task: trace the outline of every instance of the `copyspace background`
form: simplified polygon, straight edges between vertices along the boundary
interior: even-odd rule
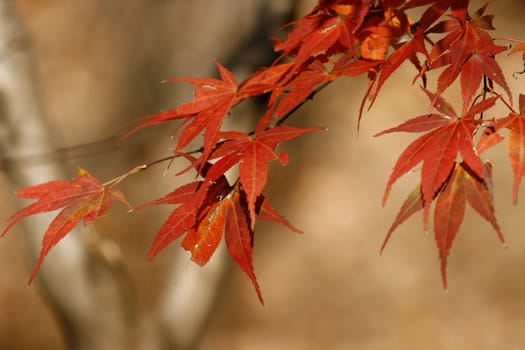
[[[328,131],[308,135],[285,146],[291,153],[291,164],[284,168],[274,165],[266,193],[282,214],[304,231],[304,235],[294,235],[281,226],[261,224],[257,227],[254,264],[267,305],[261,307],[247,278],[235,267],[226,277],[197,349],[522,349],[525,345],[525,233],[523,229],[524,191],[517,206],[511,204],[512,175],[503,144],[485,155],[494,163],[495,204],[499,223],[507,239],[507,250],[502,247],[489,224],[468,210],[448,263],[449,292],[442,289],[434,237],[423,232],[420,215],[416,215],[396,231],[382,257],[378,254],[380,245],[402,202],[419,178],[416,172],[397,182],[386,208],[381,208],[381,198],[391,167],[413,136],[391,135],[374,139],[373,134],[427,111],[427,98],[410,83],[415,72],[408,64],[387,83],[372,110],[364,116],[359,133],[355,130],[358,107],[367,84],[364,79],[345,80],[331,85],[289,121],[296,126],[324,125]],[[17,8],[30,34],[37,59],[37,72],[46,109],[63,147],[105,139],[136,118],[171,107],[191,96],[191,87],[159,84],[162,79],[178,76],[214,76],[214,59],[232,60],[232,49],[239,47],[238,33],[254,32],[251,1],[160,1],[132,0],[126,1],[16,0]],[[23,242],[14,231],[0,242],[0,347],[7,349],[61,349],[65,346],[50,309],[39,296],[37,287],[25,285],[31,269],[25,258]],[[119,243],[143,310],[154,308],[168,270],[181,270],[180,284],[193,266],[174,266],[170,255],[181,249],[175,243],[151,263],[144,261],[149,245],[168,210],[160,209],[129,215],[120,207],[97,223],[102,232]],[[109,146],[69,160],[72,175],[79,164],[104,180],[119,175],[133,166],[169,154],[171,126],[145,131],[117,148]],[[161,166],[126,182],[122,187],[135,205],[168,192],[175,184]],[[523,38],[525,1],[509,0],[491,3],[487,11],[496,15],[497,37]],[[511,73],[522,68],[519,56],[503,58],[505,74],[513,91],[525,93],[525,78],[513,79]],[[12,187],[2,177],[3,198],[0,215],[3,222],[15,209]],[[296,3],[297,15],[312,7],[312,1]],[[453,90],[445,96],[458,102],[458,93]],[[473,1],[472,9],[482,6],[481,1]]]

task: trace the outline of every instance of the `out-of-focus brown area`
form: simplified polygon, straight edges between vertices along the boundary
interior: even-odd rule
[[[247,278],[235,267],[224,281],[215,307],[197,349],[519,349],[525,348],[525,233],[523,229],[523,199],[514,207],[511,202],[512,175],[503,144],[485,155],[494,163],[495,204],[499,221],[508,243],[503,249],[490,225],[469,209],[448,262],[449,292],[442,289],[436,248],[432,235],[423,233],[419,214],[398,229],[381,257],[378,249],[405,196],[416,184],[417,172],[398,182],[386,207],[381,207],[382,193],[392,165],[413,136],[393,135],[374,138],[373,134],[427,111],[426,97],[410,83],[415,71],[407,65],[386,84],[375,106],[366,114],[357,133],[357,110],[367,82],[362,78],[338,82],[322,92],[289,121],[295,125],[325,125],[329,131],[308,135],[287,145],[292,161],[285,169],[274,165],[267,194],[281,213],[305,232],[298,236],[277,225],[259,225],[256,234],[254,265],[265,299],[265,307],[260,306]],[[17,0],[16,4],[32,40],[43,99],[61,145],[67,146],[109,138],[136,118],[171,107],[191,96],[191,87],[159,83],[162,79],[178,76],[209,76],[215,74],[214,59],[228,63],[236,59],[232,49],[244,47],[239,32],[257,34],[253,1],[163,1],[129,0],[125,1]],[[0,263],[3,268],[0,281],[0,349],[61,349],[65,347],[49,305],[42,302],[37,287],[25,285],[31,268],[25,259],[23,242],[14,231],[0,241]],[[119,243],[143,310],[154,309],[169,269],[184,270],[183,266],[172,266],[170,255],[179,249],[175,243],[151,263],[144,261],[149,245],[168,210],[150,210],[129,215],[120,207],[97,224],[103,232]],[[117,147],[104,148],[87,157],[69,157],[72,175],[79,164],[104,180],[121,174],[135,165],[169,154],[171,126],[148,129]],[[171,175],[162,178],[162,166],[124,182],[123,189],[135,205],[168,192],[174,185]],[[523,1],[492,2],[487,11],[495,14],[496,37],[523,38],[525,5]],[[502,57],[506,76],[514,92],[525,92],[525,78],[512,79],[512,73],[523,68],[518,56]],[[16,210],[10,185],[2,178],[3,198],[0,214],[3,221]],[[298,12],[304,12],[312,2],[297,5]],[[446,95],[458,101],[456,92]],[[475,0],[472,9],[483,4]]]

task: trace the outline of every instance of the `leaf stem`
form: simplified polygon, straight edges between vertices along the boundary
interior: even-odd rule
[[[139,165],[133,168],[124,174],[107,181],[103,185],[104,187],[109,186],[113,187],[120,183],[126,178],[131,175],[141,172],[150,168],[154,166],[168,161],[172,161],[177,158],[181,157],[181,154],[172,154],[174,155],[167,156],[156,160],[146,164]],[[199,153],[203,151],[203,147],[189,151],[184,153],[189,154]]]

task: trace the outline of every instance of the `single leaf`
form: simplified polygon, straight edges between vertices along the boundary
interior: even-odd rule
[[[155,205],[164,204],[180,204],[185,203],[196,200],[196,196],[195,194],[201,185],[201,181],[195,181],[184,185],[169,193],[163,197],[153,201],[143,204],[138,207],[134,208],[134,211],[138,210]]]
[[[262,194],[258,200],[257,219],[261,219],[267,221],[271,221],[275,222],[280,223],[285,226],[290,230],[296,233],[303,233],[302,231],[291,224],[288,220],[278,213],[276,209],[271,205],[267,198],[266,199]]]
[[[443,118],[443,116],[438,114],[427,114],[415,117],[397,126],[383,131],[374,135],[376,137],[395,132],[403,132],[416,133],[428,131],[442,126],[451,120],[448,118]]]
[[[451,1],[414,0],[408,2],[408,4],[404,6],[408,9],[425,5],[432,4],[432,6],[429,6],[423,13],[420,18],[420,25],[422,30],[425,31],[430,28],[430,26],[442,16],[449,7]]]
[[[295,56],[294,68],[289,73],[293,75],[310,59],[324,53],[337,43],[341,30],[340,20],[336,13],[329,13],[326,11],[315,11],[315,12],[289,24],[297,26],[288,34],[288,38],[284,40],[277,40],[274,49],[277,51],[283,51],[283,55]]]
[[[123,141],[128,138],[132,135],[141,130],[147,127],[151,126],[165,123],[170,122],[175,120],[184,119],[188,117],[188,115],[184,115],[179,113],[176,109],[169,109],[171,110],[164,111],[156,114],[150,115],[140,119],[139,125],[133,128],[120,138],[120,141]]]
[[[467,110],[474,97],[478,94],[478,89],[484,76],[499,85],[504,89],[512,103],[510,91],[499,64],[495,61],[494,56],[508,49],[503,46],[495,45],[493,39],[487,30],[493,30],[492,22],[493,16],[484,14],[486,5],[479,9],[471,17],[467,13],[467,7],[468,1],[464,0],[460,2],[456,1],[450,2],[453,15],[451,19],[441,22],[429,29],[426,33],[449,33],[434,44],[429,55],[429,70],[435,69],[447,66],[439,76],[436,96],[440,96],[460,76],[463,102],[463,111]]]
[[[437,200],[435,209],[434,226],[435,237],[439,252],[443,285],[446,290],[447,286],[447,275],[446,273],[447,261],[452,246],[464,217],[464,216],[467,201],[475,211],[492,225],[502,243],[504,243],[504,238],[495,216],[493,207],[490,180],[491,182],[490,166],[486,166],[485,180],[480,179],[468,169],[464,163],[456,164],[449,180],[440,194]]]
[[[491,44],[490,39],[479,40],[473,53],[470,57],[464,64],[461,70],[461,82],[463,102],[463,111],[467,110],[474,97],[477,93],[483,76],[485,76],[503,88],[512,104],[512,95],[501,68],[497,62],[493,57],[497,54],[507,49],[506,47]]]
[[[224,119],[232,107],[240,101],[237,95],[238,89],[236,81],[232,74],[225,68],[217,62],[223,80],[209,79],[181,79],[200,87],[195,90],[195,96],[194,101],[180,105],[177,109],[180,114],[189,116],[192,120],[184,129],[179,137],[175,152],[181,151],[204,130],[203,159],[206,161],[218,139],[218,135]]]
[[[434,229],[436,242],[438,247],[441,264],[442,281],[445,289],[447,289],[447,278],[446,273],[447,259],[456,236],[460,225],[463,220],[466,206],[466,197],[463,172],[457,166],[453,171],[450,179],[447,183],[444,189],[439,196],[436,203],[434,221]]]
[[[249,215],[241,204],[241,200],[239,192],[235,190],[230,198],[226,198],[224,203],[225,211],[225,241],[229,252],[236,264],[247,274],[255,289],[261,304],[264,304],[262,295],[254,271],[252,259],[253,245],[253,231],[250,227],[249,222]]]
[[[181,104],[177,109],[179,113],[184,115],[197,114],[210,108],[219,105],[230,104],[236,94],[238,88],[237,83],[232,73],[219,63],[216,62],[221,78],[222,79],[204,78],[179,78],[168,80],[166,82],[183,81],[198,87],[194,92],[194,99],[193,101]]]
[[[197,224],[196,211],[198,210],[193,203],[189,202],[176,208],[169,216],[158,232],[153,242],[147,257],[148,260],[153,260],[157,253],[168,246],[173,241],[180,237]]]
[[[257,141],[253,141],[247,146],[240,161],[239,172],[240,170],[240,179],[244,190],[247,194],[248,207],[251,219],[251,227],[253,230],[255,223],[255,203],[258,197],[261,195],[262,191],[266,184],[268,175],[268,164],[271,160],[275,160],[279,158],[274,150]]]
[[[401,207],[399,212],[396,217],[388,232],[380,249],[380,253],[383,252],[392,234],[398,227],[415,213],[418,211],[423,209],[423,203],[421,191],[421,183],[414,188],[414,189],[409,195],[404,202]]]
[[[442,97],[436,93],[437,94],[434,94],[423,87],[420,87],[423,91],[431,101],[431,105],[445,116],[456,118],[459,117],[457,113],[450,103],[448,102]]]
[[[279,160],[282,165],[286,165],[288,158],[286,153],[277,154],[276,149],[280,143],[293,139],[303,134],[323,129],[318,127],[308,128],[299,128],[288,126],[278,126],[258,132],[252,137],[239,132],[220,133],[222,139],[229,137],[229,139],[225,139],[214,151],[211,156],[212,159],[219,158],[216,163],[211,166],[206,178],[211,181],[217,176],[222,174],[235,164],[239,162],[240,180],[241,184],[246,194],[251,221],[251,230],[255,227],[256,211],[256,202],[266,184],[268,175],[268,163],[273,160]]]
[[[341,30],[345,30],[345,26],[348,22],[344,21],[340,21],[339,17],[330,14],[322,16],[323,19],[322,24],[319,28],[312,32],[306,37],[305,37],[298,50],[295,60],[294,70],[296,71],[306,62],[311,58],[327,52],[330,48],[336,44],[341,34]]]
[[[297,52],[301,45],[307,38],[311,34],[323,26],[324,21],[326,20],[327,16],[321,16],[321,11],[314,9],[310,14],[292,22],[286,26],[296,26],[290,32],[285,40],[275,39],[274,51],[283,51],[284,55],[292,55]],[[334,16],[328,16],[329,18]]]
[[[192,260],[196,262],[198,265],[203,266],[207,263],[217,248],[222,238],[225,222],[225,206],[223,201],[218,201],[209,206],[206,210],[207,212],[205,216],[199,220],[198,226],[196,228],[189,230],[182,243],[182,247],[192,253]]]
[[[514,176],[513,192],[513,200],[515,204],[517,203],[519,187],[525,173],[525,114],[510,114],[509,116],[497,120],[495,127],[498,130],[505,128],[510,130],[506,145],[507,151]]]
[[[461,164],[461,168],[463,172],[465,189],[469,205],[482,217],[491,224],[497,235],[501,243],[505,243],[504,237],[495,215],[495,210],[493,204],[491,163],[485,163],[486,172],[483,181],[479,178],[468,169],[465,164]]]
[[[37,201],[20,210],[11,217],[6,228],[2,233],[1,237],[22,219],[32,215],[56,210],[62,208],[60,212],[51,223],[44,235],[40,254],[35,267],[29,281],[32,281],[49,251],[81,221],[86,225],[90,224],[97,218],[106,214],[114,200],[119,201],[130,207],[122,193],[112,186],[105,187],[99,180],[83,169],[79,169],[77,176],[71,182],[63,181],[53,181],[42,184],[20,189],[16,192],[18,197],[36,199]]]
[[[262,93],[263,91],[254,91],[253,86],[247,86],[245,91],[240,91],[236,80],[232,73],[219,63],[216,62],[221,78],[222,79],[203,78],[180,78],[167,80],[167,82],[182,81],[195,85],[194,96],[194,101],[183,103],[175,109],[151,116],[148,120],[134,128],[123,137],[123,139],[143,128],[149,126],[163,123],[178,119],[184,119],[184,126],[177,142],[175,153],[179,153],[191,142],[204,131],[203,159],[206,160],[212,151],[214,146],[218,140],[218,135],[224,119],[232,108],[246,98]]]
[[[448,58],[441,57],[441,59],[450,65],[439,75],[436,94],[436,98],[442,95],[445,90],[452,85],[452,84],[461,73],[465,63],[475,50],[476,44],[475,33],[471,30],[466,30],[462,33],[461,40],[453,40],[448,51],[444,56]],[[440,65],[432,65],[432,69],[440,68]],[[464,31],[461,26],[461,31]]]

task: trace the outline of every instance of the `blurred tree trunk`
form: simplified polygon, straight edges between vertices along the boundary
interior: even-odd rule
[[[85,235],[96,236],[94,228],[80,228],[75,229],[54,253],[48,256],[39,274],[36,282],[61,324],[68,346],[73,349],[136,349],[136,315],[135,304],[129,282],[121,266],[120,258],[111,242],[98,238],[89,240]],[[0,53],[0,95],[2,99],[1,121],[4,133],[0,141],[2,154],[7,155],[3,165],[8,176],[16,187],[20,187],[66,177],[60,163],[50,160],[44,164],[23,165],[15,160],[40,154],[52,153],[55,147],[42,110],[35,75],[29,40],[12,7],[12,1],[4,0],[0,2],[0,41],[2,45]],[[43,229],[49,224],[53,215],[40,215],[24,222],[24,230],[31,259],[35,261],[39,254]]]

